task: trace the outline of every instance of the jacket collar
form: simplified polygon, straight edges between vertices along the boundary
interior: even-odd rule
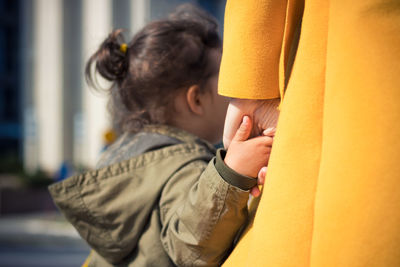
[[[216,149],[214,145],[209,142],[205,140],[200,138],[197,136],[182,129],[167,125],[163,125],[153,124],[151,125],[145,125],[141,131],[142,132],[156,133],[168,136],[172,138],[174,138],[182,142],[192,142],[204,144],[209,149],[214,153],[215,153]]]

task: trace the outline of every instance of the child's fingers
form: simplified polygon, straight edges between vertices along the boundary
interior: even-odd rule
[[[259,136],[248,140],[247,142],[252,143],[252,144],[257,146],[259,145],[268,147],[272,147],[273,142],[273,138],[269,136]]]
[[[248,139],[250,135],[252,128],[252,126],[250,118],[248,116],[244,116],[240,126],[239,127],[233,139],[235,141],[244,141]]]
[[[263,136],[261,139],[261,141],[264,145],[268,147],[272,147],[273,143],[273,138],[269,136]]]

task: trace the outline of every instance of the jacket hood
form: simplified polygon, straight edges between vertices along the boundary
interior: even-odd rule
[[[166,135],[181,142],[166,142],[165,147],[158,145],[156,149],[151,149],[147,152],[123,161],[112,164],[99,169],[74,176],[50,186],[49,190],[55,203],[67,219],[78,231],[81,236],[94,250],[111,263],[118,263],[128,256],[135,248],[142,232],[148,223],[148,219],[155,205],[164,185],[175,171],[195,160],[201,160],[210,161],[215,151],[212,145],[178,129],[167,127],[154,127],[146,129],[151,133]]]

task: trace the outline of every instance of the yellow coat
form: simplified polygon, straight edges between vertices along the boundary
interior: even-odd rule
[[[265,99],[280,97],[285,89],[278,127],[262,197],[253,224],[223,266],[400,266],[400,0],[354,0],[350,1],[308,0],[303,1],[263,0],[228,0],[225,17],[224,47],[219,84],[220,94],[236,98]],[[291,75],[288,66],[295,33],[300,21],[302,21],[298,47]]]

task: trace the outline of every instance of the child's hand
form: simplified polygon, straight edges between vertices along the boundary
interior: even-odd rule
[[[240,174],[256,178],[261,168],[268,165],[269,158],[272,146],[275,130],[271,129],[268,129],[263,132],[263,136],[260,136],[247,140],[250,135],[252,128],[252,122],[248,116],[244,116],[241,124],[231,142],[224,160],[225,164]]]

